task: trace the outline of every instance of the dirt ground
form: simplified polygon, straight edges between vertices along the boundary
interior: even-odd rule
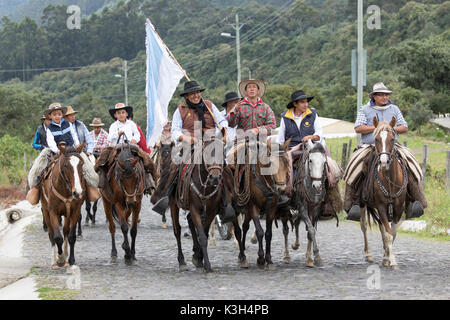
[[[13,187],[9,186],[11,187],[0,187],[0,210],[6,209],[10,207],[20,201],[25,200],[26,196],[26,194],[24,190],[20,187]]]

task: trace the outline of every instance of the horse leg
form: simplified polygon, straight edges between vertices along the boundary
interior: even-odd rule
[[[97,199],[94,203],[93,208],[92,206],[93,212],[92,216],[91,214],[90,217],[91,221],[93,225],[95,224],[96,212],[97,212],[98,202],[99,200]]]
[[[295,232],[295,236],[296,238],[294,244],[292,245],[292,249],[297,251],[300,246],[299,237],[299,231],[300,219],[296,219],[294,223]]]
[[[216,222],[215,224],[215,220],[214,218],[211,224],[210,235],[210,241],[209,245],[212,246],[216,246],[215,236],[214,235],[215,228]]]
[[[70,247],[70,254],[68,262],[69,262],[70,266],[73,266],[75,263],[74,249],[76,240],[75,230],[76,232],[77,219],[70,219],[73,220],[70,224],[70,230],[68,234],[68,240]],[[80,210],[81,212],[81,207]],[[81,218],[81,213],[80,216]]]
[[[256,229],[252,236],[250,241],[251,241],[252,244],[256,244],[258,241],[257,235],[256,233]]]
[[[115,243],[115,231],[116,229],[114,221],[112,214],[112,204],[106,200],[104,199],[103,198],[103,203],[104,207],[105,215],[108,222],[109,229],[111,236],[112,247],[111,252],[111,257],[114,262],[117,257],[117,251]]]
[[[167,221],[165,213],[163,213],[162,216],[162,228],[164,229],[168,228],[167,227],[166,221]]]
[[[179,208],[177,207],[175,199],[172,197],[170,197],[169,204],[171,215],[174,234],[176,238],[178,251],[178,256],[179,270],[182,271],[188,270],[186,264],[182,250],[181,239],[181,227],[179,221]]]
[[[91,207],[92,207],[90,202],[86,197],[85,204],[86,212],[85,225],[88,225],[89,224],[89,220],[91,215]]]
[[[389,267],[387,266],[389,266],[394,270],[398,269],[398,267],[393,251],[393,240],[394,238],[385,213],[381,213],[379,210],[380,214],[381,222],[380,226],[380,230],[382,234],[383,242],[385,251],[383,261],[383,266]]]
[[[306,265],[309,267],[314,267],[313,261],[312,260],[311,247],[311,243],[313,244],[314,248],[314,256],[318,255],[318,251],[317,246],[315,240],[315,229],[311,222],[308,212],[305,211],[307,210],[300,210],[300,212],[302,219],[305,223],[307,232],[308,244],[306,256]],[[321,262],[320,260],[316,261],[320,264]]]
[[[187,218],[192,237],[193,243],[193,251],[194,253],[192,257],[192,263],[198,268],[203,268],[203,253],[199,242],[198,235],[196,228],[192,219],[192,213],[189,213],[189,214],[188,218]]]
[[[284,241],[285,246],[284,257],[283,259],[284,263],[289,264],[290,262],[290,256],[288,248],[288,239],[289,229],[286,218],[282,220],[283,228]]]
[[[80,213],[79,218],[77,222],[78,229],[77,230],[77,236],[80,238],[82,238],[82,233],[81,224],[82,220],[82,216]]]
[[[135,254],[135,242],[137,234],[137,227],[139,216],[139,215],[141,208],[141,201],[137,201],[136,205],[133,209],[132,222],[132,226],[130,231],[131,239],[131,258],[136,261]]]
[[[56,262],[59,266],[60,265],[64,264],[63,253],[63,237],[61,234],[59,219],[54,212],[51,212],[50,214],[51,224],[52,228],[53,226],[54,242],[56,243],[57,249],[57,253]]]
[[[323,264],[320,255],[317,243],[316,236],[315,237],[316,231],[317,221],[314,221],[313,228],[310,230],[314,231],[312,233],[313,246],[314,258],[314,262],[315,266],[321,267]],[[324,205],[322,203],[322,205],[315,207],[313,217],[316,217],[312,219],[316,219],[323,214]],[[321,210],[320,214],[317,212]]]
[[[361,208],[360,211],[360,223],[361,231],[363,232],[364,240],[364,248],[365,260],[370,263],[374,261],[370,253],[370,249],[368,243],[367,230],[367,226],[368,212],[366,214],[366,212],[365,208]]]
[[[230,231],[232,235],[234,244],[235,244],[235,247],[238,248],[240,247],[240,244],[241,238],[237,239],[235,231],[236,229],[234,225],[234,222],[232,222],[233,228],[231,228],[231,231]],[[239,216],[238,214],[237,219],[238,226],[242,225],[242,219],[240,215]],[[241,232],[240,228],[239,227],[239,232]],[[241,237],[241,235],[238,236]]]
[[[232,222],[233,226],[233,233],[235,236],[235,240],[238,244],[239,248],[238,262],[241,264],[241,268],[248,268],[248,262],[244,252],[245,250],[244,244],[242,238],[242,234],[241,229],[239,225],[239,215],[238,218],[233,220]]]
[[[120,203],[116,203],[115,206],[119,220],[119,224],[121,228],[123,235],[124,241],[123,239],[122,248],[125,252],[124,259],[129,262],[131,259],[131,251],[128,239],[128,235],[129,227],[127,221],[127,213]]]
[[[273,220],[268,211],[268,213],[266,217],[266,230],[265,235],[266,247],[265,260],[268,266],[273,265],[273,264],[271,256],[271,250],[272,230],[272,226]]]
[[[208,242],[207,235],[207,228],[203,227],[200,216],[200,212],[198,212],[192,205],[191,207],[190,214],[194,224],[198,235],[198,242],[202,252],[204,268],[207,273],[212,272],[212,271],[207,251],[207,246]]]
[[[260,223],[256,206],[253,204],[251,208],[252,218],[253,221],[255,226],[257,239],[258,239],[259,246],[257,264],[260,266],[264,266],[265,262],[263,243],[264,231]]]

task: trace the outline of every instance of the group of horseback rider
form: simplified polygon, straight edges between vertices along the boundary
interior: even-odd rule
[[[132,120],[133,108],[122,103],[117,104],[108,111],[115,121],[110,127],[109,133],[102,129],[104,125],[98,117],[90,125],[95,129],[89,132],[84,124],[75,117],[76,111],[70,106],[64,107],[57,103],[52,103],[42,117],[43,124],[36,131],[33,147],[42,151],[30,170],[28,182],[32,189],[38,189],[47,167],[54,155],[58,155],[58,144],[64,142],[68,146],[77,146],[85,142],[83,172],[89,185],[103,189],[108,178],[108,167],[111,153],[116,147],[126,143],[133,146],[133,150],[143,161],[145,170],[150,166],[150,153],[141,130]],[[252,135],[259,137],[268,137],[276,127],[275,115],[270,106],[262,100],[266,87],[262,80],[248,79],[239,83],[239,92],[243,99],[235,92],[226,93],[221,112],[212,102],[202,97],[203,88],[195,81],[189,81],[184,84],[184,89],[180,96],[184,98],[177,108],[170,122],[166,124],[159,143],[166,144],[173,143],[193,147],[200,139],[196,132],[197,124],[201,122],[201,135],[210,129],[221,133],[226,144],[225,150],[229,151],[247,136]],[[362,197],[363,182],[367,175],[359,160],[364,157],[366,148],[373,148],[374,141],[373,132],[375,128],[372,121],[375,116],[379,121],[396,119],[395,136],[407,132],[408,127],[398,106],[392,104],[389,98],[392,91],[388,90],[383,83],[376,83],[369,95],[370,101],[359,109],[354,130],[362,135],[362,142],[355,150],[344,173],[346,185],[344,207],[349,219],[359,221],[360,209],[364,204]],[[308,104],[315,97],[307,95],[302,89],[292,93],[286,112],[281,115],[280,127],[276,143],[282,144],[290,139],[289,149],[295,148],[308,141],[325,143],[317,111]],[[408,193],[406,203],[406,219],[421,216],[427,205],[421,181],[421,173],[414,169],[419,167],[413,156],[403,156],[408,163]],[[162,213],[168,208],[169,196],[177,184],[179,175],[180,166],[172,161],[170,166],[163,166],[160,181],[151,198],[155,211]],[[234,210],[222,210],[221,214],[223,222],[232,221],[235,217]],[[155,185],[147,171],[145,178],[145,189],[148,194]],[[278,199],[278,205],[285,205],[289,200],[288,195],[282,194]],[[400,154],[412,155],[407,148],[396,144]],[[303,151],[298,147],[297,157]],[[296,173],[295,167],[291,172]]]

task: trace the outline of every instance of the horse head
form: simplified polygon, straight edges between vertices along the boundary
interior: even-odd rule
[[[58,146],[60,152],[60,156],[58,161],[59,171],[60,176],[65,185],[65,188],[70,191],[75,200],[80,200],[83,194],[83,186],[85,185],[84,180],[82,167],[83,167],[84,162],[80,155],[80,153],[85,145],[84,142],[76,148],[66,146],[66,143],[62,142]]]
[[[324,146],[322,143],[314,143],[309,139],[307,143],[307,153],[308,155],[305,162],[305,172],[309,173],[309,177],[312,181],[312,185],[316,193],[320,193],[324,187],[324,180],[326,176],[325,170],[325,166],[327,159]]]
[[[390,123],[386,122],[387,121],[379,122],[374,116],[373,123],[375,127],[374,133],[375,147],[376,155],[382,169],[389,170],[391,164],[393,160],[393,156],[395,140],[395,136],[394,127],[396,123],[396,120],[393,116]]]
[[[208,179],[214,187],[220,184],[222,180],[222,175],[224,164],[224,142],[219,138],[213,135],[211,138],[203,141],[202,152],[203,158],[203,162],[206,170],[208,174]]]
[[[116,181],[126,197],[126,204],[131,207],[135,206],[137,200],[137,196],[143,193],[139,190],[144,188],[143,168],[139,165],[140,161],[139,157],[135,156],[130,149],[125,147],[119,154],[117,161]]]

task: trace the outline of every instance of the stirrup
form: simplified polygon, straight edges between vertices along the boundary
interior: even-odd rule
[[[160,214],[160,215],[164,215],[169,205],[169,198],[170,197],[167,196],[163,197],[159,200],[156,203],[152,208],[152,210]]]
[[[282,206],[287,204],[288,202],[289,204],[290,198],[285,195],[281,195],[278,197],[277,206]]]
[[[360,209],[359,205],[353,205],[349,211],[347,216],[347,220],[358,221],[360,221]]]
[[[218,214],[220,215],[220,220],[224,223],[232,222],[236,217],[235,211],[233,207],[229,204],[227,204],[223,211],[222,215]]]
[[[406,213],[406,217],[407,221],[408,219],[417,218],[423,215],[424,211],[424,209],[422,205],[419,201],[414,201],[414,203],[410,203],[407,209]]]

